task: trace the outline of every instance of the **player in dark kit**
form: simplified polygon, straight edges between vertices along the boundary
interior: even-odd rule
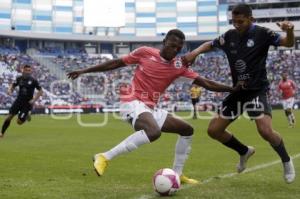
[[[294,25],[287,21],[281,22],[276,24],[286,33],[286,36],[282,36],[267,28],[258,26],[253,24],[252,9],[246,4],[237,4],[232,11],[232,20],[234,28],[228,31],[214,40],[206,42],[193,51],[185,57],[185,62],[191,62],[201,53],[209,51],[214,48],[218,48],[224,51],[227,56],[230,66],[233,84],[242,86],[242,90],[227,96],[223,102],[219,113],[210,123],[208,129],[208,133],[212,138],[217,140],[226,146],[236,151],[240,156],[240,160],[237,166],[237,170],[239,173],[245,170],[247,161],[250,156],[254,154],[255,150],[253,147],[244,145],[231,134],[226,128],[240,115],[246,110],[251,119],[255,121],[257,129],[263,139],[269,142],[272,147],[278,154],[282,160],[284,172],[284,178],[287,183],[293,182],[295,178],[295,172],[293,163],[285,148],[283,141],[279,134],[272,129],[271,107],[268,100],[267,93],[269,85],[266,69],[266,59],[268,54],[268,50],[271,45],[276,46],[281,46],[292,47],[294,44]]]
[[[18,114],[17,124],[22,125],[29,117],[29,112],[31,111],[32,107],[36,100],[38,100],[40,96],[42,96],[43,92],[42,89],[39,84],[38,81],[31,76],[32,70],[31,66],[29,65],[25,65],[22,70],[22,75],[16,78],[16,81],[12,84],[8,90],[8,94],[11,95],[14,89],[18,86],[19,86],[19,92],[17,97],[9,111],[9,114],[5,120],[2,126],[2,129],[0,134],[0,138],[3,138],[5,132],[14,116]],[[33,97],[34,91],[36,89],[38,90],[37,94]]]

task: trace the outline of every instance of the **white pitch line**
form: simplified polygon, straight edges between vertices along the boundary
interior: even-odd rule
[[[217,179],[220,180],[218,179],[230,178],[234,176],[244,174],[242,173],[247,173],[255,171],[269,167],[282,162],[280,161],[282,160],[278,160],[262,164],[252,167],[248,168],[244,171],[241,173],[231,173],[220,175],[213,177],[211,177],[205,180],[201,181],[202,182],[198,185],[186,185],[181,187],[180,190],[184,190],[189,188],[209,183],[210,182]],[[156,197],[154,194],[152,195],[143,195],[137,198],[140,199],[151,199]],[[292,157],[291,155],[292,159],[296,159],[300,157],[300,153],[297,154],[293,156]]]

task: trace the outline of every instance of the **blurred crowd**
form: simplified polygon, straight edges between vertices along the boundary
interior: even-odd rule
[[[78,81],[72,82],[65,80],[60,80],[55,75],[50,73],[49,69],[45,66],[40,65],[29,56],[21,53],[16,48],[0,47],[0,81],[1,85],[0,92],[0,98],[1,108],[10,106],[16,96],[16,91],[13,96],[8,96],[6,93],[8,87],[20,73],[21,66],[24,64],[29,64],[33,66],[33,76],[38,79],[45,92],[44,96],[37,102],[37,106],[43,106],[57,103],[66,104],[91,104],[100,102],[107,106],[111,106],[119,102],[119,89],[120,85],[128,84],[133,76],[134,70],[136,66],[130,66],[100,74],[100,73],[87,74],[81,77]],[[292,51],[271,51],[267,60],[268,77],[270,81],[270,100],[273,105],[279,104],[281,99],[277,87],[283,72],[288,72],[290,78],[296,82],[296,85],[300,85],[300,52]],[[193,66],[193,70],[204,77],[224,83],[228,85],[232,85],[230,71],[226,57],[220,52],[213,52],[198,57]],[[110,59],[108,56],[90,56],[80,50],[71,50],[66,54],[54,55],[51,60],[63,73],[73,70],[95,65]],[[166,92],[161,98],[161,105],[166,106],[174,104],[179,102],[190,103],[190,96],[189,91],[191,84],[186,82],[177,81],[169,87]],[[227,94],[211,92],[203,89],[200,101],[203,103],[219,103]],[[45,49],[39,51],[40,54],[53,55],[52,50],[48,51]],[[297,92],[296,100],[300,97],[299,92]]]
[[[86,54],[85,50],[81,48],[69,48],[63,51],[61,47],[43,47],[45,48],[41,48],[37,49],[39,54],[46,55],[48,55],[53,56],[51,55],[58,56],[63,56],[74,55],[78,56]]]
[[[77,92],[73,92],[66,97],[66,92],[68,92],[68,88],[64,85],[55,84],[58,79],[55,75],[50,73],[50,70],[46,67],[40,64],[33,59],[27,54],[20,53],[20,51],[14,48],[1,46],[0,49],[0,81],[1,85],[0,90],[0,108],[7,108],[11,106],[13,102],[17,95],[17,92],[13,92],[12,96],[7,96],[7,91],[9,87],[15,80],[17,76],[21,75],[21,69],[23,65],[27,64],[32,66],[33,70],[32,76],[38,80],[41,86],[45,92],[43,96],[37,101],[35,105],[40,107],[53,104],[53,102],[58,102],[70,104],[79,104],[83,101],[83,97],[79,96]]]
[[[50,74],[49,70],[33,60],[31,57],[25,54],[21,54],[18,50],[13,52],[8,48],[7,52],[12,52],[9,54],[1,52],[5,51],[0,51],[0,80],[1,84],[0,95],[0,99],[1,107],[10,107],[17,94],[15,91],[12,96],[7,96],[7,91],[9,87],[15,80],[19,74],[20,76],[21,68],[24,64],[28,64],[32,66],[33,70],[33,76],[38,79],[41,86],[47,90],[50,86],[49,82],[51,82],[56,79],[54,75]],[[50,104],[50,99],[46,94],[41,99],[36,102],[37,106],[41,106],[45,105]]]

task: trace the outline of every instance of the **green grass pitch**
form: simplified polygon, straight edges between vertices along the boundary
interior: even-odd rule
[[[114,119],[110,115],[108,124],[102,127],[83,127],[78,124],[76,116],[65,120],[54,119],[49,116],[35,115],[30,123],[20,126],[13,122],[8,130],[4,139],[0,140],[0,199],[103,199],[118,198],[123,199],[132,198],[136,199],[143,198],[160,198],[152,191],[151,179],[156,170],[166,167],[172,167],[175,146],[177,135],[163,134],[161,138],[155,142],[141,147],[132,153],[120,156],[110,162],[104,176],[99,177],[94,173],[92,165],[92,155],[111,148],[133,132],[131,127],[123,121]],[[184,173],[188,176],[207,182],[201,185],[193,186],[186,186],[171,198],[178,199],[202,199],[293,199],[300,198],[300,158],[294,159],[295,168],[298,175],[294,183],[289,185],[284,182],[282,175],[282,164],[276,164],[247,173],[236,175],[226,178],[218,178],[217,176],[235,172],[235,166],[239,158],[237,154],[207,136],[206,131],[208,120],[201,120],[187,120],[195,127],[195,134],[192,147],[192,152],[186,164]],[[256,154],[249,160],[248,168],[278,160],[278,156],[265,141],[261,139],[255,128],[255,124],[245,119],[240,119],[230,126],[230,130],[243,142],[256,148]],[[292,156],[300,153],[300,124],[293,129],[287,128],[287,122],[283,111],[273,111],[273,127],[283,136],[287,149]],[[81,115],[83,123],[101,122],[104,118],[102,114]],[[300,122],[300,111],[295,111],[296,117]],[[1,125],[5,117],[1,116]],[[187,113],[181,113],[182,117]],[[212,179],[208,183],[206,179]]]

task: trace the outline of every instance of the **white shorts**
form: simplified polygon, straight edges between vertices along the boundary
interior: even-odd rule
[[[283,109],[285,110],[288,109],[292,109],[294,104],[294,97],[293,97],[286,99],[282,100]]]
[[[161,129],[167,117],[168,113],[166,110],[156,108],[152,109],[147,106],[142,102],[138,100],[134,100],[130,102],[121,102],[120,107],[120,115],[122,119],[128,122],[130,122],[132,119],[132,126],[134,127],[136,121],[141,113],[148,112],[152,114],[157,123],[160,128]]]

